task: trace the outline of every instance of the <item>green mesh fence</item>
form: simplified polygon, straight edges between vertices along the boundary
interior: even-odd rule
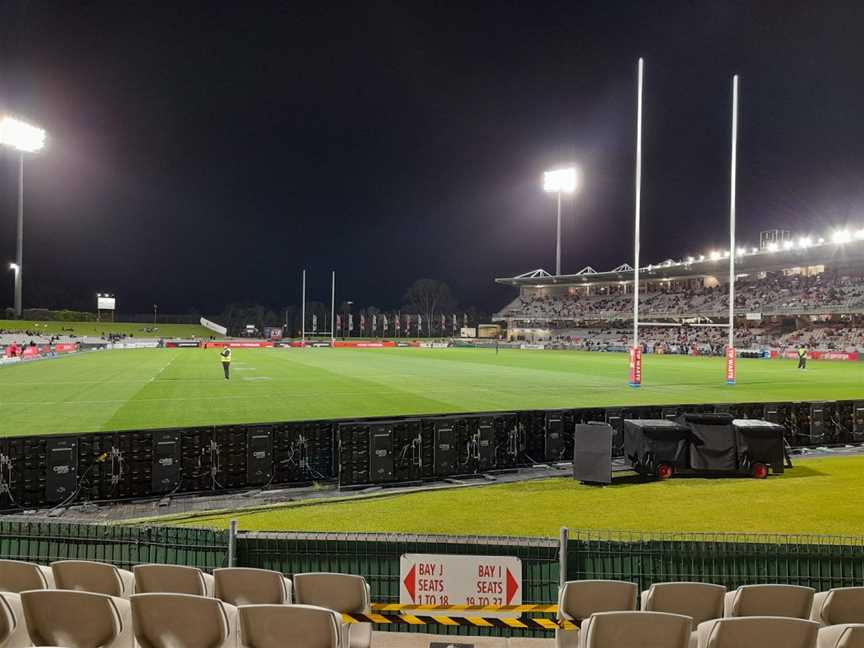
[[[209,571],[217,567],[227,566],[228,532],[192,528],[116,526],[37,521],[0,521],[0,558],[21,560],[47,564],[53,561],[69,559],[103,561],[127,569],[136,564],[151,563],[175,564],[193,566]]]

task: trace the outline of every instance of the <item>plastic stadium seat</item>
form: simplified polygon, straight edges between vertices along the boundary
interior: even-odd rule
[[[818,634],[818,648],[864,648],[864,624],[840,624],[821,628]]]
[[[693,621],[694,626],[706,621],[723,617],[724,609],[724,598],[727,592],[726,587],[712,584],[695,582],[672,582],[668,583],[656,583],[641,593],[641,607],[642,611],[664,612],[689,616]]]
[[[185,594],[150,593],[133,595],[130,599],[135,639],[139,648],[237,648],[237,608],[214,598]]]
[[[279,572],[269,570],[249,568],[223,568],[214,570],[214,597],[236,606],[244,605],[287,604],[292,603],[292,583]]]
[[[33,645],[28,634],[20,596],[16,593],[2,592],[0,596],[0,648],[22,648]]]
[[[341,613],[353,613],[368,614],[371,610],[371,599],[369,587],[364,578],[351,575],[331,573],[294,574],[294,603],[321,607]],[[347,640],[342,639],[346,648],[370,648],[372,636],[372,624],[358,623],[347,626]]]
[[[36,589],[50,589],[54,587],[54,578],[51,568],[32,563],[14,560],[0,560],[0,591],[9,592],[18,592]]]
[[[595,613],[615,611],[635,611],[638,591],[636,584],[631,582],[608,580],[567,581],[559,590],[558,603],[558,619],[580,623]],[[556,630],[556,648],[574,648],[578,646],[580,630]]]
[[[765,616],[778,617],[788,617],[809,620],[815,592],[812,588],[792,585],[746,585],[726,594],[725,601],[725,617]]]
[[[705,622],[699,625],[696,631],[698,639],[698,648],[816,648],[819,626],[815,622],[789,617],[767,617],[754,616],[746,617],[717,619]]]
[[[134,577],[132,572],[120,569],[111,564],[98,562],[69,560],[51,563],[56,589],[81,591],[104,594],[111,596],[128,598],[134,591]]]
[[[28,632],[34,646],[62,646],[66,648],[133,648],[134,641],[129,600],[97,593],[68,590],[35,590],[21,593],[21,598]]]
[[[213,576],[205,573],[198,568],[173,565],[148,564],[133,566],[136,593],[166,593],[187,594],[201,596],[213,596]]]
[[[242,648],[285,648],[289,646],[301,648],[341,648],[342,620],[335,611],[315,606],[299,605],[248,605],[238,608],[240,631],[240,644]]]
[[[810,619],[819,623],[824,626],[828,625],[849,624],[864,624],[864,587],[849,587],[845,588],[837,588],[815,594]]]
[[[692,621],[688,616],[658,612],[635,612],[605,612],[594,614],[583,622],[580,632],[580,648],[688,648],[692,629]]]

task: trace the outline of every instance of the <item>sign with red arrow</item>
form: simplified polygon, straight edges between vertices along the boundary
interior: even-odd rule
[[[400,561],[400,604],[408,605],[497,607],[522,604],[522,567],[520,558],[504,556],[475,556],[420,554],[403,554]],[[476,611],[447,611],[448,616],[478,616]],[[518,614],[489,610],[490,614],[484,611],[482,616],[518,616]]]

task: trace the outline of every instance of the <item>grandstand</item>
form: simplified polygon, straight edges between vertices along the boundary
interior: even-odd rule
[[[864,229],[852,234],[846,231],[835,233],[830,240],[803,238],[794,243],[790,237],[779,243],[764,235],[762,247],[736,250],[735,314],[736,346],[739,350],[769,351],[804,344],[820,351],[854,354],[864,349]],[[492,318],[506,323],[510,340],[558,343],[586,350],[625,350],[633,341],[625,325],[632,317],[633,293],[633,268],[625,264],[604,273],[588,267],[573,275],[552,276],[541,270],[495,281],[519,289],[519,295]],[[727,324],[729,307],[727,270],[729,250],[677,260],[671,259],[639,269],[642,286],[640,298],[641,318],[655,326],[643,328],[642,341],[647,352],[721,354],[726,343],[718,325]]]

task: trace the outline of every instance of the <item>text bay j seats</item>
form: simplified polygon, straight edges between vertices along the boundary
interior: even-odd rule
[[[188,594],[202,596],[213,596],[214,585],[214,577],[197,568],[174,565],[151,564],[133,566],[136,593],[165,593]]]
[[[559,589],[558,606],[558,619],[570,621],[579,625],[593,614],[607,612],[636,611],[638,589],[635,583],[610,580],[581,580],[567,582]],[[580,629],[572,630],[556,630],[556,648],[575,648],[579,645]]]
[[[130,604],[128,600],[99,593],[57,589],[53,590],[36,590],[24,592],[20,595],[29,636],[34,646],[61,646],[65,648],[133,648],[134,644]]]
[[[130,596],[135,641],[140,648],[236,648],[238,643],[238,625],[237,608],[212,597],[184,594],[149,593]]]
[[[305,648],[342,648],[344,632],[341,616],[332,610],[314,606],[294,604],[296,605],[247,605],[239,608],[240,638],[241,648],[284,648],[294,646]]]
[[[49,589],[55,587],[53,573],[51,568],[24,561],[12,560],[0,560],[0,592],[17,592],[36,589]]]
[[[279,572],[263,569],[231,567],[215,569],[213,573],[214,581],[214,596],[222,601],[236,606],[245,605],[267,604],[276,605],[290,604],[292,600],[292,582]]]
[[[340,613],[369,614],[371,610],[371,596],[369,587],[364,577],[333,573],[307,573],[294,575],[294,603],[320,607]],[[344,648],[370,648],[372,637],[372,624],[362,623],[343,625],[343,638]]]
[[[118,568],[111,564],[91,561],[65,560],[51,563],[51,568],[54,578],[56,589],[73,590],[103,594],[110,596],[128,598],[134,591],[134,577],[132,572]]]

